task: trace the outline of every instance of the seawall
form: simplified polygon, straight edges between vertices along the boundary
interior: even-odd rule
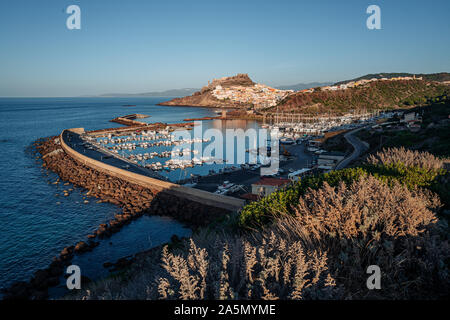
[[[152,178],[115,167],[93,159],[83,155],[73,149],[66,144],[63,137],[64,130],[60,135],[60,141],[62,149],[73,158],[83,164],[108,175],[122,179],[131,183],[139,185],[145,188],[149,188],[154,193],[164,192],[165,195],[172,196],[197,203],[203,206],[208,206],[233,212],[238,210],[244,206],[245,202],[242,200],[227,196],[219,195],[201,190],[189,188],[172,183]],[[82,129],[68,129],[78,135]]]

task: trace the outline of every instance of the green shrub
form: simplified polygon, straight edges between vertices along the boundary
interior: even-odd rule
[[[254,228],[271,222],[273,218],[281,214],[293,214],[293,208],[298,205],[299,198],[303,195],[310,189],[317,190],[326,182],[333,187],[338,185],[341,181],[348,185],[363,176],[371,175],[392,187],[397,181],[411,189],[418,187],[428,188],[439,195],[445,207],[448,207],[450,203],[450,188],[444,183],[442,183],[447,171],[436,166],[433,167],[429,162],[434,159],[437,164],[440,160],[436,158],[431,159],[429,154],[425,153],[410,154],[411,152],[400,149],[386,149],[384,156],[389,153],[394,158],[404,156],[406,164],[400,161],[381,163],[374,161],[365,164],[361,167],[355,168],[348,168],[314,176],[306,177],[286,188],[273,193],[272,194],[257,201],[249,204],[243,208],[239,217],[239,226],[246,228]],[[414,155],[422,161],[411,162]],[[389,161],[389,157],[385,157],[386,161]]]
[[[299,197],[305,193],[309,188],[314,189],[319,189],[325,180],[331,186],[337,186],[341,180],[348,183],[368,174],[361,168],[349,168],[341,170],[313,176],[306,177],[286,188],[273,193],[272,194],[257,201],[249,204],[243,208],[239,217],[239,225],[242,227],[255,227],[259,225],[268,223],[273,219],[274,215],[285,213],[292,213],[292,207],[298,204]]]

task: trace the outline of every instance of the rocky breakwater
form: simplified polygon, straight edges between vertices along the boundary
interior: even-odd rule
[[[132,115],[128,115],[115,118],[109,121],[114,122],[128,126],[147,126],[150,125],[144,122],[138,121],[135,119],[143,119],[149,117],[149,116],[141,114],[130,114]]]
[[[207,224],[224,215],[227,211],[222,209],[205,206],[200,203],[176,197],[163,191],[152,190],[100,172],[78,162],[61,149],[58,136],[39,140],[33,145],[41,156],[43,167],[58,174],[60,178],[53,184],[58,184],[66,181],[86,189],[86,196],[96,198],[103,202],[108,202],[121,207],[122,211],[108,222],[100,224],[94,232],[88,235],[86,240],[64,248],[53,260],[47,268],[36,271],[30,282],[16,282],[4,292],[4,299],[44,299],[48,297],[48,288],[59,284],[59,277],[63,275],[66,267],[70,264],[74,254],[81,254],[94,248],[99,244],[95,239],[108,237],[117,232],[125,225],[144,214],[163,215],[171,216],[195,229],[200,226]],[[86,204],[90,200],[85,200]]]
[[[159,104],[165,106],[186,106],[209,107],[232,108],[240,108],[249,107],[251,104],[245,104],[230,100],[224,101],[217,99],[213,94],[213,90],[218,86],[225,88],[235,86],[252,86],[255,84],[247,74],[237,74],[236,76],[228,77],[224,77],[219,79],[215,79],[206,86],[202,87],[201,90],[194,93],[190,96],[180,98],[176,98]]]

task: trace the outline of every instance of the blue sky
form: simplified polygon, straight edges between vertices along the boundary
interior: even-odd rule
[[[450,70],[450,25],[448,21],[449,0],[409,1],[400,0],[378,1],[348,0],[344,1],[260,0],[218,1],[214,0],[168,1],[136,0],[123,1],[115,0],[1,0],[0,5],[0,96],[74,96],[115,92],[132,93],[190,87],[200,87],[212,78],[248,72],[254,81],[276,86],[306,82],[338,81],[374,72],[396,72],[431,73]],[[81,7],[81,30],[67,30],[65,9],[73,3]],[[381,30],[367,30],[366,25],[366,9],[371,3],[381,7]]]

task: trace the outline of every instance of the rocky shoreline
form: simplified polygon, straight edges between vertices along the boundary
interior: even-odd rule
[[[106,223],[101,223],[94,232],[88,235],[86,240],[80,241],[74,245],[63,248],[59,255],[54,257],[48,268],[37,270],[31,280],[27,282],[23,281],[17,282],[4,291],[4,299],[25,299],[40,300],[48,298],[48,288],[59,284],[59,279],[64,273],[65,267],[71,264],[74,255],[90,251],[100,243],[94,239],[102,239],[108,237],[117,232],[125,225],[144,214],[170,216],[194,229],[210,223],[227,212],[217,208],[210,208],[199,203],[180,198],[131,183],[119,178],[111,176],[88,167],[75,160],[62,150],[59,141],[59,137],[55,136],[36,141],[33,146],[40,155],[43,162],[43,167],[56,173],[59,177],[53,184],[58,184],[66,181],[87,190],[86,196],[101,199],[97,201],[112,203],[122,208],[122,212]],[[116,262],[122,265],[130,263],[127,259]]]

